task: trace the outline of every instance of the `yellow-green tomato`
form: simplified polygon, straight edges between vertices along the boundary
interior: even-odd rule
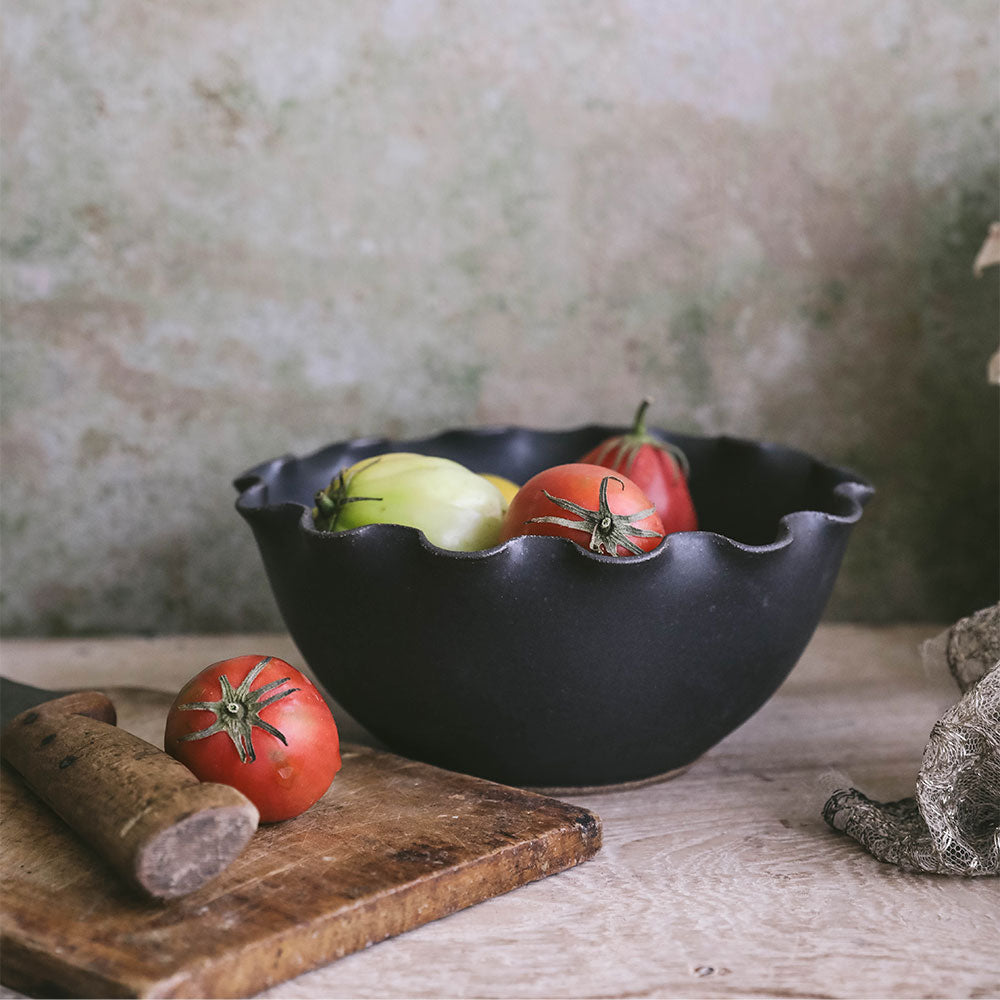
[[[339,473],[327,489],[317,494],[313,517],[317,529],[339,531],[374,523],[390,523],[414,527],[422,531],[431,543],[443,549],[469,551],[491,547],[496,544],[507,505],[501,492],[484,477],[449,459],[404,452],[391,452],[360,461]]]

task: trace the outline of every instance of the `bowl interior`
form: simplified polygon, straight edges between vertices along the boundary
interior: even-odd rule
[[[837,516],[853,516],[857,502],[865,503],[872,490],[867,481],[847,470],[832,466],[794,449],[725,436],[701,437],[656,430],[659,435],[682,448],[690,461],[689,486],[699,519],[699,528],[751,546],[767,545],[779,538],[783,516],[805,510]],[[235,485],[240,492],[263,486],[264,496],[256,495],[252,503],[276,505],[290,502],[311,508],[315,492],[328,484],[338,470],[362,459],[397,449],[450,458],[476,471],[500,474],[519,484],[548,466],[574,461],[609,436],[627,429],[592,425],[568,431],[536,431],[519,428],[491,428],[469,431],[452,431],[432,437],[397,441],[381,438],[360,439],[332,444],[303,457],[288,456],[257,466],[236,479]],[[848,498],[835,488],[843,484],[853,485]]]

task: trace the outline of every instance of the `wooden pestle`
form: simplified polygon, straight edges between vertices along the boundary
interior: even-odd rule
[[[193,892],[223,871],[242,851],[258,826],[258,810],[243,794],[228,785],[200,782],[186,767],[155,746],[117,727],[115,709],[108,698],[98,692],[81,692],[45,702],[16,716],[2,732],[2,756],[19,772],[29,787],[112,865],[125,880],[153,898],[167,899]]]

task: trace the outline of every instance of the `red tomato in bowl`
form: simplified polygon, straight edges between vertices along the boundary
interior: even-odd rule
[[[281,659],[254,654],[233,657],[208,666],[182,687],[168,712],[164,738],[165,750],[191,770],[200,780],[232,785],[248,797],[258,809],[261,822],[272,822],[297,816],[313,805],[328,789],[341,765],[338,728],[327,704],[310,679]]]
[[[687,483],[688,465],[686,457],[681,449],[646,431],[645,426],[645,413],[651,400],[646,399],[640,404],[632,428],[627,434],[610,437],[581,458],[582,462],[605,466],[632,479],[652,501],[667,533],[696,530],[698,521]]]
[[[663,525],[650,500],[633,481],[604,467],[581,462],[549,467],[528,480],[512,499],[501,527],[501,541],[520,535],[530,534],[566,537],[593,551],[614,555],[637,555],[655,548],[664,536]]]

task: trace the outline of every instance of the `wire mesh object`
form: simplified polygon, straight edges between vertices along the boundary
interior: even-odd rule
[[[853,837],[874,857],[908,871],[969,876],[1000,875],[1000,605],[995,605],[962,620],[922,649],[927,663],[945,662],[963,695],[944,715],[931,730],[912,798],[886,803],[874,802],[855,788],[837,790],[827,801],[822,814],[828,825]]]

